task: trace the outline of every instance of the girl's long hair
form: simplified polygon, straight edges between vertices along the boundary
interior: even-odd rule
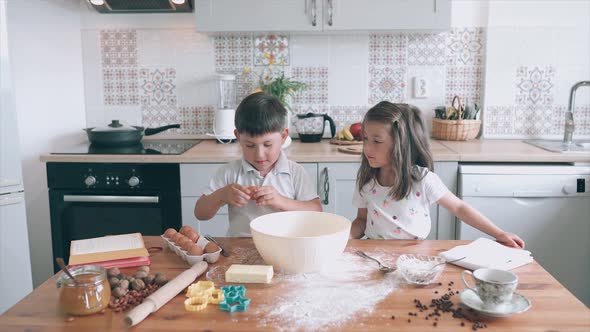
[[[432,171],[433,167],[433,160],[430,148],[430,143],[425,124],[422,119],[418,107],[406,104],[394,104],[386,101],[382,101],[370,109],[366,114],[363,120],[363,131],[366,122],[378,122],[389,126],[393,143],[390,153],[390,159],[392,166],[394,182],[388,195],[396,200],[400,200],[409,195],[413,183],[422,179],[424,175],[413,166],[420,166]],[[366,156],[362,153],[362,159],[357,178],[358,191],[362,193],[362,188],[372,180],[377,181],[380,169],[370,167]]]

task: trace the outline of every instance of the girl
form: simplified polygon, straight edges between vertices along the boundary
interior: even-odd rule
[[[384,101],[371,108],[364,117],[363,124],[364,139],[362,161],[357,177],[357,186],[353,198],[353,203],[358,209],[357,216],[352,225],[351,238],[360,238],[364,236],[375,239],[425,239],[430,231],[431,223],[429,213],[429,205],[435,202],[443,207],[468,224],[491,236],[506,246],[524,248],[524,241],[516,235],[501,230],[487,218],[449,191],[437,175],[432,172],[433,164],[426,127],[417,108],[406,104],[394,104]]]

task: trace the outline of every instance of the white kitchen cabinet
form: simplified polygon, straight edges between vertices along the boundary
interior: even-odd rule
[[[413,30],[443,30],[450,28],[451,8],[451,0],[369,0],[365,1],[351,0],[261,0],[254,1],[236,0],[195,0],[196,29],[200,32],[243,32],[270,31],[293,32],[346,31]]]
[[[211,178],[213,178],[218,168],[224,165],[223,163],[214,163],[210,164],[180,164],[181,193],[182,224],[191,226],[202,234],[209,234],[213,236],[226,236],[229,225],[228,210],[227,206],[222,207],[212,219],[204,221],[197,220],[194,214],[194,208],[197,201],[208,185]],[[317,183],[317,163],[302,163],[306,171],[309,175],[313,183]]]
[[[358,31],[367,30],[371,31],[386,30],[442,30],[450,28],[451,4],[450,0],[368,0],[364,1],[352,0],[324,0],[323,17],[324,31],[338,31],[349,30]]]
[[[322,31],[322,0],[258,0],[254,1],[236,0],[195,0],[196,31],[201,32],[278,31]]]
[[[457,194],[458,163],[459,162],[454,161],[447,161],[443,162],[434,162],[434,171],[451,192]],[[442,240],[455,240],[455,216],[446,209],[444,207],[436,205],[438,211],[437,216],[438,221],[436,230],[437,234],[437,239]],[[434,232],[434,228],[431,232]]]
[[[352,221],[356,218],[357,212],[357,208],[352,203],[353,194],[355,190],[357,173],[360,163],[318,163],[319,179],[318,190],[324,211],[334,213],[345,217]],[[431,231],[427,239],[437,239],[437,229],[438,205],[432,205],[430,212],[432,224]]]

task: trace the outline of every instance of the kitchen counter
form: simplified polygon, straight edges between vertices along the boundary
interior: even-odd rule
[[[516,140],[484,140],[460,141],[444,141],[432,140],[432,150],[435,161],[486,162],[590,162],[590,154],[578,153],[553,153]],[[141,163],[223,163],[240,158],[241,152],[238,144],[220,144],[213,140],[206,140],[180,155],[66,155],[47,154],[40,157],[42,162],[90,162]],[[297,162],[358,162],[361,156],[339,152],[337,145],[328,144],[328,139],[318,143],[301,143],[296,139],[286,151],[289,158]]]
[[[527,312],[502,319],[486,319],[480,316],[475,318],[488,326],[487,331],[586,331],[590,330],[590,311],[537,263],[533,262],[513,270],[519,277],[517,292],[531,299],[532,307]],[[221,311],[214,305],[210,305],[201,313],[191,313],[184,310],[183,303],[185,296],[181,293],[130,331],[159,330],[192,331],[196,329],[217,331],[272,331],[288,328],[280,321],[260,323],[263,318],[259,313],[259,308],[275,301],[277,297],[292,289],[292,284],[282,282],[280,276],[275,276],[271,284],[247,284],[247,297],[253,301],[246,312],[229,314]],[[433,328],[433,317],[429,320],[424,319],[425,313],[419,312],[414,303],[415,298],[428,306],[431,299],[440,297],[447,292],[448,283],[453,282],[453,290],[463,290],[460,274],[462,268],[448,264],[438,281],[442,283],[421,287],[402,285],[400,289],[390,293],[370,311],[355,314],[354,318],[340,322],[331,330],[340,331],[399,329],[410,331],[422,331]],[[125,330],[123,323],[124,313],[115,313],[109,309],[104,313],[86,317],[76,317],[70,320],[58,310],[58,290],[55,285],[56,276],[53,276],[16,305],[0,316],[0,331],[96,331]],[[368,253],[380,252],[437,254],[467,241],[404,241],[350,240],[345,251],[351,253],[360,248]],[[252,255],[242,254],[253,252],[254,248],[251,238],[219,239],[233,253],[229,258],[221,257],[218,262],[209,266],[210,278],[216,282],[216,288],[225,283],[217,281],[230,263],[240,262],[252,264]],[[151,271],[156,272],[165,272],[170,280],[189,266],[167,248],[162,251],[152,253]],[[443,313],[437,322],[437,331],[471,331],[471,325],[464,319],[453,319],[449,313]],[[145,237],[146,247],[163,246],[162,238],[157,237]],[[451,297],[452,303],[458,305],[457,295]],[[358,260],[359,264],[375,264],[369,261]],[[124,273],[130,274],[136,269],[123,269]],[[376,278],[384,278],[381,273],[376,271]],[[417,316],[408,316],[409,312],[416,312]],[[201,276],[198,280],[207,280],[206,276]],[[461,321],[465,321],[465,326],[460,326]],[[342,296],[350,295],[344,292]]]

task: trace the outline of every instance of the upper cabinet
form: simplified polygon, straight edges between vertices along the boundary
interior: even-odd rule
[[[451,0],[445,0],[279,0],[195,0],[196,28],[198,32],[237,32],[274,31],[289,32],[354,31],[405,30],[442,30],[450,28],[451,10]]]

